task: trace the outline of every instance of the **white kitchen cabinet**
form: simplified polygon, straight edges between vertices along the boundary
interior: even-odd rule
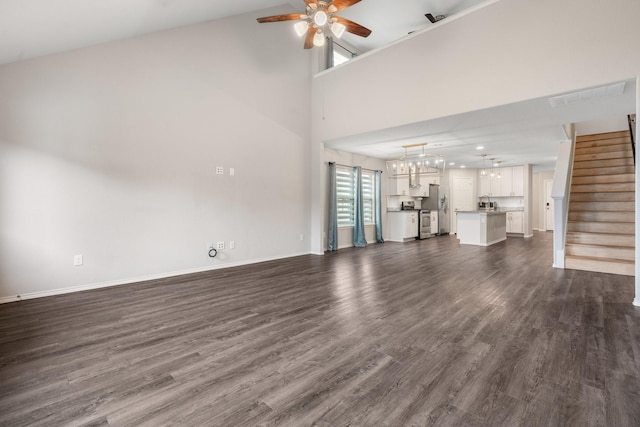
[[[425,176],[427,177],[422,177],[421,180],[422,185],[426,185],[427,186],[430,184],[435,184],[439,185],[440,183],[440,177],[438,176]]]
[[[523,233],[523,211],[513,211],[511,212],[507,212],[506,221],[506,233]]]
[[[420,181],[421,186],[414,188],[410,188],[410,195],[413,197],[429,197],[429,185],[424,183]]]
[[[408,175],[402,176],[389,177],[387,181],[388,181],[388,195],[410,195],[409,180]]]
[[[479,182],[480,182],[479,189],[480,187],[479,197],[493,196],[493,194],[491,186],[492,182],[491,178],[487,175],[483,176],[480,173],[480,177]]]
[[[397,212],[388,212],[389,232],[389,241],[402,242],[415,239],[418,235],[418,211],[401,211]]]
[[[511,196],[517,196],[524,197],[524,166],[517,166],[512,168],[512,192]]]
[[[514,167],[503,167],[498,170],[494,169],[495,176],[490,178],[489,170],[486,176],[480,175],[480,190],[478,196],[483,197],[487,196],[492,197],[524,197],[524,170],[523,166],[516,166]],[[498,171],[502,177],[498,179]]]
[[[513,179],[513,168],[509,167],[500,168],[499,173],[501,174],[501,178],[499,179],[500,183],[501,193],[500,195],[503,196],[508,197],[512,195],[512,191],[513,185],[512,181]]]
[[[418,180],[413,184],[420,184],[420,187],[414,188],[410,188],[410,195],[413,197],[429,197],[430,193],[429,184],[440,184],[440,177],[434,176],[418,176]]]

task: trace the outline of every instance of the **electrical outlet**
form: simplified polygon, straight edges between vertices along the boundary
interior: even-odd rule
[[[223,175],[224,173],[224,168],[220,166],[216,167],[216,174],[219,175]]]
[[[74,256],[74,261],[73,259],[74,266],[79,266],[83,265],[83,255],[81,254],[79,254]]]
[[[216,248],[218,250],[224,250],[225,248],[225,242],[223,241],[219,241],[218,243],[217,241]]]
[[[233,240],[229,242],[229,248],[231,249],[235,249],[235,240],[234,242]]]
[[[235,174],[235,169],[233,168],[229,168],[229,174],[230,176],[234,176]]]

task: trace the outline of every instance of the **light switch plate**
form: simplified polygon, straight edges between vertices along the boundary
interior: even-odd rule
[[[224,168],[220,166],[216,167],[216,174],[219,175],[223,175],[224,173]]]

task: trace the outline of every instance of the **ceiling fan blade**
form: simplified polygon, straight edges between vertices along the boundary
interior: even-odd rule
[[[260,23],[276,22],[302,19],[307,15],[299,14],[288,14],[284,15],[279,15],[260,18],[257,18],[257,21]]]
[[[430,13],[428,13],[424,15],[432,22],[430,23],[436,23],[437,21],[434,16]]]
[[[307,35],[305,40],[304,49],[310,49],[314,47],[313,41],[314,37],[318,30],[318,28],[314,27],[310,27],[308,30]]]
[[[333,0],[332,2],[328,4],[328,6],[332,6],[336,8],[336,11],[339,11],[349,7],[361,1],[362,0]]]
[[[304,1],[306,5],[315,4],[317,3],[317,0],[304,0]]]
[[[332,17],[346,27],[346,31],[365,38],[371,34],[371,30],[361,25],[347,19],[337,16]]]

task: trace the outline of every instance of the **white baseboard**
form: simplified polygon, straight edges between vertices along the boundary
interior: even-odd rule
[[[640,307],[640,298],[636,297],[633,302],[633,305],[636,306]]]
[[[311,254],[308,252],[301,253],[262,258],[203,267],[171,272],[162,273],[124,279],[102,282],[64,288],[20,294],[12,296],[0,297],[0,304],[20,301],[30,299],[40,298],[70,293],[116,286],[131,284],[152,280],[162,279],[184,275],[204,272],[265,262]],[[312,254],[314,255],[321,255],[323,254]]]

